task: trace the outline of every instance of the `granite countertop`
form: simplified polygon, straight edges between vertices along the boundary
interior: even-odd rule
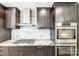
[[[0,46],[54,46],[55,44],[53,41],[49,40],[41,40],[43,39],[39,40],[35,40],[35,42],[33,43],[28,44],[27,42],[25,43],[18,43],[20,44],[16,43],[18,44],[14,43],[14,42],[18,41],[14,39],[12,40],[8,40],[4,42],[0,43]]]

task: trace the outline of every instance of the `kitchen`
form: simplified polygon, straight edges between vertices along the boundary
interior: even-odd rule
[[[78,45],[78,41],[79,33],[78,35],[79,29],[79,28],[78,24],[79,20],[78,21],[79,17],[78,18],[79,10],[79,6],[77,2],[50,2],[44,3],[40,2],[36,3],[38,2],[30,2],[26,3],[22,2],[15,3],[7,2],[9,3],[5,2],[2,2],[4,3],[0,3],[0,35],[1,33],[0,38],[0,55],[3,56],[75,56],[79,55],[78,51],[79,47]]]

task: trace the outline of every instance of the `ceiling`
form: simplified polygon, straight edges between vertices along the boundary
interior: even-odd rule
[[[24,8],[30,8],[43,7],[52,7],[53,3],[54,2],[4,2],[0,3],[7,7],[16,7],[20,9],[20,10]]]

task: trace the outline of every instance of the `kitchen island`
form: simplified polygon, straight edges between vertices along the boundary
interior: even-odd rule
[[[7,41],[6,41],[2,43],[0,43],[0,55],[5,56],[55,56],[55,45],[53,41],[49,40],[35,40],[34,43],[26,43],[28,42],[24,43],[14,43],[18,41],[16,40],[9,40]]]

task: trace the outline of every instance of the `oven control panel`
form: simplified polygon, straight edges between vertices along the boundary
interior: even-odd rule
[[[78,23],[56,23],[55,26],[71,26],[69,27],[75,26],[76,28],[77,24]]]

